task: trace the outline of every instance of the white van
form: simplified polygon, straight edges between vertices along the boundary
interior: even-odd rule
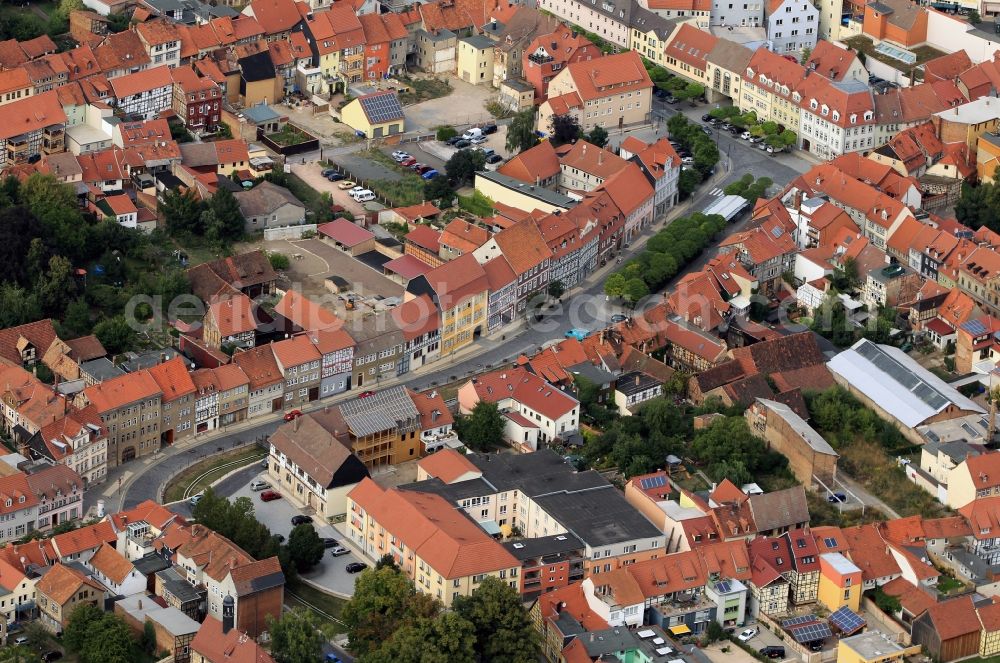
[[[368,201],[375,200],[376,196],[371,190],[365,190],[367,189],[351,193],[352,197],[355,201],[360,203]]]
[[[475,138],[480,138],[483,136],[481,128],[470,128],[463,133],[462,139],[471,141]]]

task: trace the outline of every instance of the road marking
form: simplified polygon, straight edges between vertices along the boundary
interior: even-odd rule
[[[714,188],[710,193],[709,195],[714,196],[720,196],[724,195],[723,189],[719,188]]]
[[[306,601],[299,596],[286,589],[285,591],[285,595],[290,597],[316,613],[325,619],[336,622],[342,625],[347,626],[344,622],[323,611],[312,604]]]
[[[184,491],[182,495],[182,501],[189,498],[193,495],[192,490],[195,486],[207,476],[221,469],[227,469],[231,467],[243,465],[244,464],[248,466],[264,458],[268,454],[263,454],[258,457],[250,457],[223,464],[205,472],[195,477]]]
[[[288,240],[290,244],[294,245],[295,247],[312,255],[322,262],[326,265],[326,269],[316,273],[308,274],[307,277],[315,277],[330,272],[331,270],[329,263],[323,258],[316,253],[300,245],[303,242],[312,241],[310,240]]]

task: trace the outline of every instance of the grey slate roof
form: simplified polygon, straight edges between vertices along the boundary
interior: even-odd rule
[[[801,485],[786,489],[763,494],[750,496],[749,501],[751,513],[758,532],[766,532],[772,530],[790,528],[800,523],[806,523],[810,520],[804,488]]]
[[[304,208],[303,203],[296,198],[288,189],[264,180],[251,190],[235,192],[234,196],[239,204],[242,214],[246,217],[252,217],[270,214],[286,204]]]

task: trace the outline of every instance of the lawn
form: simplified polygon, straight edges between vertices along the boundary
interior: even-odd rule
[[[424,189],[425,180],[415,175],[405,175],[399,180],[373,180],[368,182],[368,187],[380,197],[384,198],[390,207],[400,207],[420,204],[425,200]]]
[[[234,470],[255,463],[267,454],[255,444],[213,456],[189,467],[169,481],[164,492],[164,504],[181,500],[203,490],[225,475]]]
[[[292,607],[303,607],[314,609],[325,622],[331,617],[335,619],[339,617],[343,608],[347,601],[318,590],[311,586],[298,580],[285,587],[286,604]],[[343,625],[338,622],[330,621],[339,632],[343,632]]]
[[[493,201],[477,190],[470,196],[458,196],[460,208],[480,217],[487,217],[493,215]]]
[[[302,143],[312,139],[311,136],[292,124],[286,124],[282,131],[267,135],[267,138],[278,144],[286,147]]]
[[[943,594],[947,594],[955,591],[965,589],[965,584],[950,576],[946,575],[941,575],[938,580],[936,587],[939,593]]]

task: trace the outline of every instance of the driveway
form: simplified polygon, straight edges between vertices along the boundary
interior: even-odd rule
[[[329,591],[342,596],[349,597],[353,594],[356,575],[347,573],[344,567],[350,562],[361,561],[353,553],[335,558],[326,551],[322,561],[312,570],[301,577]],[[292,530],[291,518],[302,513],[285,500],[281,499],[265,503],[260,500],[260,493],[251,491],[248,481],[228,497],[232,499],[247,496],[253,501],[256,518],[268,527],[273,534],[279,534],[287,538]],[[319,536],[335,538],[342,543],[345,537],[332,526],[314,518],[313,524]],[[260,469],[253,477],[268,480],[265,471]]]
[[[497,95],[489,85],[475,86],[454,77],[449,77],[449,81],[453,89],[452,93],[446,96],[410,105],[404,108],[407,132],[420,131],[429,131],[441,125],[461,126],[491,121],[494,117],[485,109],[485,104]]]
[[[713,663],[755,663],[756,659],[752,656],[734,644],[726,641],[721,641],[701,648],[701,652]],[[729,649],[725,652],[721,651],[725,647]]]
[[[326,262],[328,271],[317,278],[324,278],[330,275],[337,275],[349,281],[354,291],[363,296],[379,295],[386,297],[402,296],[404,286],[382,275],[355,258],[322,240],[315,239],[291,242],[301,252],[308,252]]]
[[[754,627],[758,629],[758,634],[745,644],[751,648],[758,651],[766,646],[785,646],[785,642],[774,633],[756,622],[748,621],[745,627],[737,630],[736,635],[747,628]],[[786,660],[796,660],[796,655],[791,649],[786,647]],[[734,645],[731,651],[735,651],[741,654],[746,655],[747,654]]]

